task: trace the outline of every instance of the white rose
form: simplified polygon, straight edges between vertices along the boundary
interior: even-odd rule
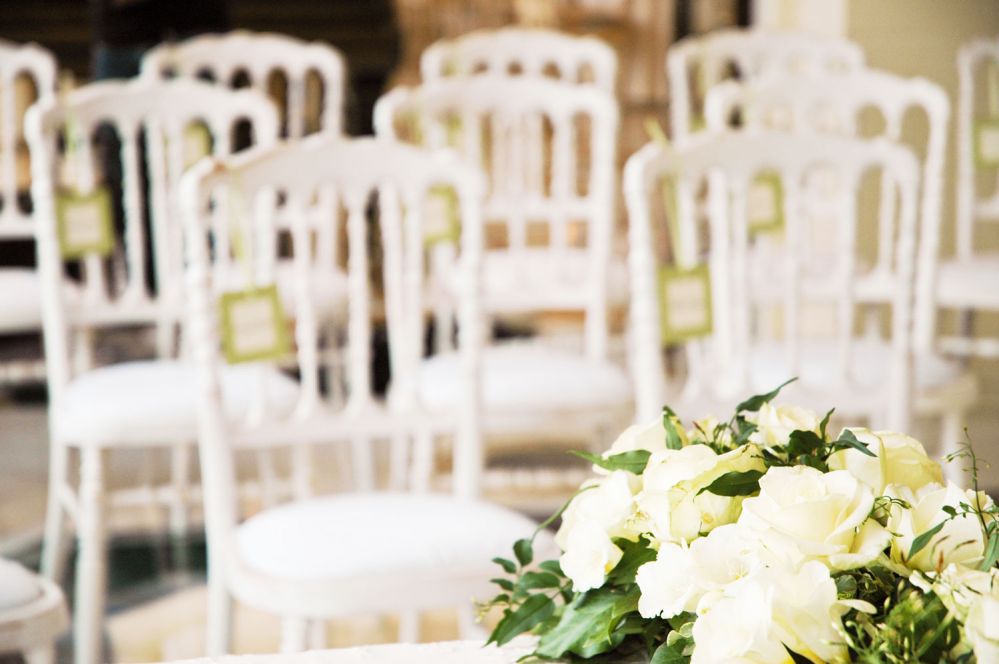
[[[885,431],[874,432],[863,428],[851,428],[850,431],[877,456],[872,457],[853,449],[842,450],[830,456],[829,467],[834,470],[846,470],[870,487],[878,495],[882,495],[886,486],[893,484],[906,486],[914,490],[931,483],[943,483],[941,466],[928,456],[922,444],[917,440],[904,434]]]
[[[813,412],[803,408],[792,406],[774,406],[769,403],[765,403],[756,414],[748,414],[747,419],[756,424],[757,429],[750,437],[750,441],[759,445],[767,447],[787,444],[792,430],[805,430],[818,432],[820,418]]]
[[[610,456],[637,450],[644,450],[655,453],[666,449],[666,432],[661,417],[656,420],[645,424],[636,424],[625,429],[613,443],[605,456]],[[682,428],[677,430],[682,433]]]
[[[999,664],[999,584],[994,584],[990,593],[978,595],[970,608],[965,625],[965,633],[979,664]]]
[[[819,562],[811,560],[797,569],[787,566],[760,567],[741,579],[728,585],[710,604],[703,602],[693,627],[695,645],[692,664],[727,662],[790,662],[785,646],[816,662],[847,662],[847,653],[840,634],[842,616],[848,609],[837,600],[836,587],[828,569]]]
[[[607,574],[615,567],[622,557],[622,550],[614,544],[604,529],[592,522],[583,522],[574,527],[568,535],[564,552],[560,559],[560,566],[567,577],[572,580],[574,592],[581,592],[602,586]]]
[[[721,423],[716,419],[712,417],[694,421],[693,428],[687,431],[687,436],[688,440],[697,440],[705,442],[714,442],[723,445],[730,445],[732,438],[731,430],[726,427],[719,431],[716,439],[715,436],[715,430]]]
[[[984,555],[984,539],[979,520],[974,515],[966,514],[951,518],[944,510],[945,506],[961,512],[960,503],[986,508],[992,504],[991,498],[980,492],[977,496],[973,490],[964,491],[953,482],[947,485],[931,484],[914,491],[904,486],[892,485],[886,488],[886,495],[906,501],[910,506],[909,510],[896,505],[892,507],[888,527],[896,536],[893,541],[891,555],[893,560],[904,564],[911,569],[926,571],[939,571],[952,564],[974,567],[979,563]],[[908,554],[916,537],[947,521],[941,530],[910,560]]]
[[[572,501],[563,514],[561,525],[555,539],[560,548],[565,550],[569,534],[581,523],[595,524],[601,528],[611,537],[625,537],[636,539],[628,525],[634,516],[635,509],[633,489],[639,487],[640,481],[638,477],[625,471],[616,471],[602,478],[592,480]]]
[[[939,573],[916,571],[912,572],[909,578],[911,583],[925,592],[933,592],[941,599],[947,608],[963,622],[966,618],[970,607],[980,596],[990,594],[994,588],[999,588],[999,568],[994,567],[989,571],[981,571],[954,564],[950,564]]]
[[[719,456],[707,445],[693,444],[678,450],[666,450],[652,456],[642,478],[642,490],[636,499],[641,515],[647,521],[646,530],[658,541],[689,542],[721,525],[734,522],[739,516],[743,497],[728,497],[700,491],[725,473],[765,469],[758,448],[749,444]]]
[[[636,581],[641,592],[638,608],[644,618],[662,617],[669,618],[685,611],[695,612],[704,598],[721,591],[729,584],[743,577],[764,564],[766,553],[752,534],[734,523],[718,527],[705,537],[694,540],[689,548],[672,543],[663,543],[656,560],[643,565],[637,570]]]
[[[875,520],[868,518],[875,500],[872,491],[847,471],[823,472],[810,467],[772,467],[760,480],[760,495],[744,501],[739,523],[758,532],[763,545],[797,563],[809,560],[821,561],[833,570],[845,570],[862,566],[877,558],[890,543],[891,534]]]

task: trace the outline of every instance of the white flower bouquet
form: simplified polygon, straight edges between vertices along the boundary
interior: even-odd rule
[[[928,457],[921,443],[903,434],[847,427],[835,439],[826,431],[831,412],[821,419],[804,409],[770,405],[778,390],[743,401],[728,422],[700,421],[687,431],[668,407],[659,423],[628,428],[603,456],[580,454],[594,463],[596,475],[546,525],[563,516],[556,538],[562,557],[534,564],[532,539],[515,542],[513,559],[495,558],[506,574],[495,580],[502,592],[482,608],[503,610],[489,641],[502,644],[525,632],[538,636],[535,660],[668,663],[945,662],[999,663],[999,507],[977,488],[977,461],[969,444],[960,454],[971,464],[972,491],[944,482],[940,465]]]

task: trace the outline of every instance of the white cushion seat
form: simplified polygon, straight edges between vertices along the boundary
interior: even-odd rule
[[[344,494],[290,503],[255,514],[237,528],[236,541],[239,557],[252,569],[272,577],[291,580],[349,578],[423,570],[443,571],[479,565],[488,572],[494,556],[510,557],[512,543],[535,532],[536,524],[522,515],[497,505],[438,494],[385,493]],[[550,538],[543,536],[538,543],[539,552],[549,545]]]
[[[966,260],[953,259],[943,260],[938,264],[937,279],[937,302],[943,307],[959,307],[999,309],[999,252],[980,254]]]
[[[27,605],[42,596],[42,588],[36,576],[18,563],[0,558],[0,613],[8,610]]]
[[[40,277],[36,270],[29,268],[0,268],[0,322],[0,333],[19,333],[40,331],[42,324],[41,303],[42,299]],[[67,279],[65,291],[71,301],[66,304],[72,305],[78,296],[78,289],[75,283]]]
[[[148,360],[121,363],[98,368],[79,375],[69,384],[56,422],[61,438],[80,444],[125,444],[150,445],[194,441],[197,428],[198,391],[196,368],[191,364],[173,360]],[[258,379],[257,371],[262,371],[269,402],[278,413],[286,413],[293,407],[298,396],[298,385],[293,379],[270,367],[245,364],[224,367],[220,377],[227,415],[236,418],[246,413],[251,404]]]

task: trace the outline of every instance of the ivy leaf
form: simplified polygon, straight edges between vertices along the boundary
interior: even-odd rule
[[[513,591],[514,585],[512,581],[508,579],[502,578],[495,578],[490,580],[490,582],[498,586],[504,590],[509,591]]]
[[[525,566],[531,563],[533,559],[533,546],[530,539],[519,539],[514,544],[513,549],[516,557],[521,566]]]
[[[987,571],[999,561],[999,529],[994,529],[989,538],[985,550],[985,556],[979,568],[982,571]]]
[[[873,457],[878,456],[869,449],[868,445],[860,441],[856,437],[851,430],[844,429],[840,437],[832,445],[835,450],[851,448],[855,449],[868,456]]]
[[[622,551],[622,556],[620,560],[608,576],[607,581],[614,585],[626,585],[634,582],[637,571],[642,565],[655,559],[657,554],[645,539],[640,539],[636,543],[623,539],[618,539],[614,542]]]
[[[775,398],[784,387],[798,378],[791,378],[770,392],[763,394],[753,396],[739,404],[736,408],[736,413],[747,412],[757,412],[762,406]]]
[[[646,450],[635,450],[606,457],[578,450],[571,453],[609,471],[623,470],[637,475],[643,472],[652,453]]]
[[[684,656],[682,652],[684,644],[683,640],[672,644],[664,643],[657,648],[648,664],[685,664],[690,661],[690,657]]]
[[[506,572],[513,575],[516,571],[516,565],[511,561],[504,558],[498,557],[492,559],[492,562],[498,565]]]
[[[751,495],[759,490],[759,481],[764,473],[757,470],[733,471],[724,474],[715,479],[712,483],[700,490],[697,495],[707,491],[716,495],[730,497]]]
[[[537,656],[556,659],[571,651],[581,655],[585,652],[590,656],[603,652],[614,646],[614,639],[608,641],[604,637],[608,629],[608,624],[615,622],[619,616],[623,615],[622,610],[632,606],[636,606],[639,593],[637,586],[632,586],[632,590],[626,594],[602,588],[587,592],[567,606],[556,626],[541,636],[536,653]],[[600,635],[600,642],[589,640],[595,635]],[[620,603],[626,599],[625,605]]]
[[[852,599],[856,597],[857,593],[858,585],[855,579],[849,575],[843,575],[835,578],[835,583],[837,590],[837,595],[839,599]]]
[[[791,458],[806,455],[810,455],[820,448],[824,444],[824,440],[817,434],[813,431],[803,430],[795,430],[790,433],[787,448],[788,453]]]
[[[494,642],[501,647],[519,635],[530,630],[553,615],[555,608],[554,601],[544,594],[537,594],[531,596],[516,610],[509,613],[499,622],[487,641],[487,645]]]
[[[666,440],[665,442],[667,449],[678,450],[682,448],[682,438],[680,434],[676,429],[673,420],[676,416],[674,411],[667,406],[664,406],[662,415],[663,423],[666,434]]]
[[[560,579],[553,574],[546,572],[539,572],[531,571],[523,574],[517,584],[520,589],[534,589],[557,588],[561,585]]]
[[[825,415],[820,423],[820,435],[823,441],[827,441],[827,431],[826,433],[827,426],[836,408],[831,408]]]
[[[929,544],[932,538],[942,529],[946,522],[947,521],[943,521],[915,538],[912,543],[906,559],[910,560]]]
[[[782,644],[790,656],[794,664],[813,664],[812,660],[796,652],[790,648],[786,644]]]

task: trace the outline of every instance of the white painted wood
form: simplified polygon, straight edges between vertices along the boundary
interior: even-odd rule
[[[849,41],[806,33],[734,28],[714,31],[706,35],[685,38],[674,44],[668,51],[666,66],[669,86],[671,137],[676,141],[684,141],[694,130],[692,119],[701,113],[700,98],[715,84],[731,76],[733,66],[742,80],[752,80],[769,73],[820,74],[859,69],[864,65],[864,55],[859,46]]]
[[[475,500],[481,467],[478,369],[482,332],[480,287],[482,182],[479,174],[446,153],[431,153],[380,138],[348,139],[321,135],[238,156],[217,167],[202,162],[185,178],[184,193],[188,263],[189,328],[199,369],[200,443],[214,608],[208,629],[211,654],[223,652],[229,640],[226,595],[299,623],[351,614],[394,612],[464,604],[488,576],[488,560],[428,564],[426,559],[386,569],[356,571],[354,566],[382,557],[369,549],[357,560],[349,554],[356,549],[336,536],[307,547],[290,543],[289,538],[336,532],[344,520],[351,524],[343,536],[375,548],[387,530],[382,517],[355,524],[349,519],[385,503],[398,505],[408,523],[419,523],[443,509],[476,517],[499,529],[505,521],[529,532],[533,525],[526,519]],[[295,337],[294,364],[301,377],[297,404],[284,410],[260,391],[259,406],[249,417],[227,418],[222,405],[216,297],[220,289],[267,283],[279,256],[269,238],[276,222],[274,191],[283,191],[293,229],[304,223],[301,203],[322,189],[332,190],[347,212],[348,305],[345,399],[339,406],[317,401],[309,375],[321,370],[313,347],[316,338],[307,328],[315,325],[309,252],[295,253],[296,296],[288,312]],[[372,491],[295,501],[261,512],[242,524],[236,509],[235,450],[249,447],[330,445],[362,454],[380,443],[396,450],[387,459],[408,467],[387,470],[386,477],[405,483],[423,440],[433,441],[450,440],[453,453],[453,495],[435,496]],[[432,411],[422,402],[413,379],[423,359],[425,256],[422,209],[434,185],[450,185],[457,193],[463,227],[457,259],[462,278],[455,296],[464,397],[455,409]],[[392,376],[387,400],[374,394],[370,375],[373,292],[369,271],[370,232],[379,229],[385,311]],[[209,246],[225,246],[233,225],[216,223],[208,213],[209,201],[233,198],[249,201],[243,227],[254,231],[255,254],[251,263],[235,271],[239,261],[229,252],[208,251]],[[393,543],[393,561],[400,561],[430,545],[443,556],[469,538],[459,527],[451,534],[460,541],[428,541],[417,534]],[[329,575],[280,562],[289,551],[322,564],[346,560]],[[267,540],[245,549],[241,544],[265,523],[284,524],[280,541]],[[289,649],[305,646],[297,628],[284,643]],[[426,483],[426,470],[415,473],[406,489]],[[361,463],[371,489],[379,487],[378,476]],[[328,513],[320,522],[296,514]],[[259,562],[265,548],[273,549],[269,564]],[[239,283],[218,278],[236,271]]]
[[[305,135],[306,111],[305,107],[307,79],[310,74],[317,75],[323,86],[320,131],[342,133],[347,85],[345,59],[339,50],[324,42],[309,42],[286,35],[235,30],[227,33],[200,35],[175,43],[164,43],[150,50],[143,58],[141,75],[150,77],[177,76],[193,78],[209,73],[215,82],[230,86],[238,73],[245,73],[249,78],[250,86],[263,94],[268,94],[269,77],[276,73],[284,74],[287,82],[287,100],[281,111],[287,123],[287,136],[297,139]]]
[[[745,394],[760,392],[761,382],[777,384],[796,375],[800,380],[787,388],[788,399],[817,409],[837,406],[837,412],[904,429],[911,399],[911,310],[918,175],[916,160],[908,150],[881,140],[867,142],[842,137],[793,135],[773,132],[748,132],[725,135],[701,135],[674,149],[648,144],[628,161],[624,184],[630,220],[630,262],[633,292],[632,319],[632,363],[639,420],[655,417],[665,402],[695,416],[727,412]],[[709,337],[687,343],[688,374],[682,385],[668,386],[662,364],[656,258],[652,240],[650,197],[657,192],[663,175],[677,179],[681,202],[708,177],[713,189],[706,228],[680,222],[679,266],[688,267],[703,259],[710,265],[714,331]],[[898,235],[891,272],[890,335],[885,341],[855,336],[854,321],[862,302],[856,293],[856,195],[863,174],[874,169],[885,173],[898,197]],[[758,238],[751,237],[746,216],[746,192],[755,175],[768,169],[779,172],[784,190],[785,239],[788,249],[761,267]],[[824,345],[816,346],[803,327],[818,304],[833,315]],[[817,243],[810,240],[811,228],[824,214],[834,219],[834,236]],[[837,184],[814,206],[814,178]],[[858,364],[873,355],[882,369],[874,381]],[[776,333],[767,332],[775,308],[782,312]],[[778,292],[760,286],[762,278],[782,285]],[[694,208],[680,204],[681,218]]]
[[[34,575],[26,570],[21,570],[25,576],[33,576],[32,582],[37,586],[37,594],[26,602],[0,608],[0,654],[21,654],[31,664],[54,664],[54,648],[55,640],[68,626],[68,614],[64,597],[58,586],[49,580]],[[11,566],[15,563],[3,561],[5,566]]]
[[[611,93],[615,91],[618,58],[612,48],[601,40],[591,36],[577,36],[553,30],[538,28],[505,27],[493,30],[477,30],[452,39],[439,40],[424,51],[421,57],[421,74],[425,82],[451,77],[461,77],[483,73],[500,76],[550,77],[568,83],[590,83]]]
[[[175,189],[182,170],[184,131],[193,122],[204,122],[213,137],[216,157],[229,151],[231,133],[238,120],[248,120],[262,145],[275,141],[276,113],[268,101],[253,91],[232,92],[200,82],[135,80],[92,84],[30,109],[25,124],[32,155],[32,190],[35,207],[49,397],[51,467],[42,568],[51,579],[61,579],[64,547],[63,521],[69,515],[75,523],[81,552],[77,562],[75,629],[78,664],[93,664],[99,660],[105,591],[105,508],[114,498],[106,494],[101,455],[116,448],[190,446],[196,437],[192,398],[185,432],[182,413],[170,410],[172,382],[158,382],[157,375],[178,375],[181,340],[176,339],[183,312],[181,233]],[[99,183],[93,136],[101,124],[112,125],[121,139],[124,236],[110,258],[84,256],[79,281],[72,285],[63,276],[65,269],[56,233],[55,198],[63,186],[89,193]],[[126,373],[107,373],[108,367],[94,368],[89,343],[95,331],[124,325],[145,325],[159,329],[156,360],[118,365]],[[80,137],[78,181],[64,183],[57,175],[62,158],[56,141],[68,123]],[[197,499],[178,472],[171,490],[152,492],[153,487],[139,487],[172,507],[174,526],[185,527],[186,498]],[[152,251],[146,255],[139,145],[140,128],[145,130]],[[180,428],[131,421],[137,406],[168,414],[160,417]],[[129,407],[100,401],[112,375],[116,398],[138,399]],[[79,488],[73,485],[69,454],[75,449],[81,456]],[[146,271],[150,264],[158,289],[147,288]],[[81,412],[90,432],[80,431]],[[177,452],[177,467],[184,463],[184,452]]]

